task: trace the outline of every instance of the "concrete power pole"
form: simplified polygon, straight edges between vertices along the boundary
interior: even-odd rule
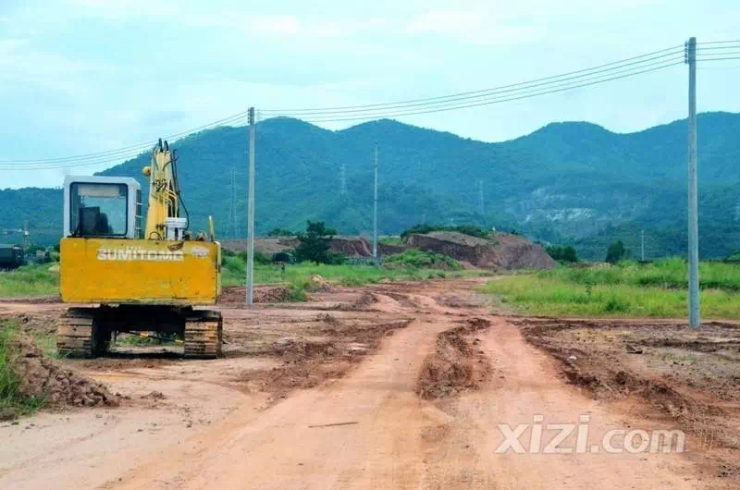
[[[347,194],[346,181],[346,164],[342,164],[341,168],[340,181],[340,193],[343,197]]]
[[[254,226],[255,204],[255,111],[253,107],[249,107],[249,171],[248,194],[248,240],[247,269],[246,273],[247,277],[246,305],[250,307],[253,303],[254,255]]]
[[[644,229],[642,229],[641,232],[641,261],[643,262],[645,261],[645,257],[644,238]]]
[[[689,66],[689,105],[688,128],[688,221],[689,301],[689,326],[693,328],[700,328],[699,268],[698,237],[698,202],[697,153],[696,104],[696,37],[691,37],[687,44],[686,60]]]
[[[377,212],[378,200],[378,146],[376,143],[374,151],[374,204],[373,227],[373,261],[375,266],[378,266],[378,253],[377,249],[378,235],[378,228],[377,224],[378,216]]]

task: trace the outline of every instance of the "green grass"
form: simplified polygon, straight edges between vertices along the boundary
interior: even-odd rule
[[[19,391],[20,385],[20,379],[12,369],[12,358],[13,354],[10,348],[10,342],[16,334],[17,330],[16,326],[10,322],[0,325],[0,410],[12,409],[16,414],[22,415],[31,413],[39,409],[44,405],[44,401],[36,398],[27,398],[22,396]]]
[[[361,286],[367,284],[377,283],[384,280],[398,281],[413,280],[424,280],[436,278],[455,278],[487,275],[488,271],[443,270],[441,266],[439,268],[425,269],[414,267],[408,264],[400,267],[375,267],[371,265],[334,265],[305,263],[287,265],[284,274],[279,266],[255,264],[255,284],[287,284],[298,298],[303,297],[301,293],[310,290],[310,276],[319,275],[325,279],[346,286]],[[227,257],[224,263],[223,274],[223,286],[241,286],[245,284],[245,262],[237,257]]]
[[[391,255],[385,258],[385,264],[386,268],[425,269],[456,270],[462,270],[463,268],[461,264],[455,260],[445,255],[432,252],[428,252],[415,249],[411,249],[399,254]]]
[[[382,281],[423,280],[435,278],[453,278],[486,275],[487,271],[464,271],[457,262],[439,254],[426,254],[416,251],[407,251],[397,259],[391,259],[392,267],[375,267],[368,265],[316,265],[311,263],[289,264],[283,274],[279,266],[255,262],[255,284],[287,284],[296,300],[305,300],[311,276],[317,274],[329,281],[348,286],[359,286]],[[0,297],[44,296],[58,293],[59,273],[49,271],[50,264],[24,266],[16,270],[0,272]],[[246,267],[244,258],[236,255],[224,256],[222,282],[224,286],[244,285],[245,281]]]
[[[624,261],[615,266],[602,265],[586,268],[574,268],[562,267],[540,273],[541,277],[578,284],[605,285],[622,284],[640,286],[654,286],[664,288],[685,289],[688,280],[686,263],[683,259],[673,258],[661,260],[651,264],[641,264],[631,261]],[[701,262],[700,267],[700,287],[736,291],[740,291],[740,264],[716,262]]]
[[[504,277],[490,282],[483,288],[484,292],[500,296],[502,302],[512,306],[523,313],[560,316],[648,317],[679,318],[687,316],[687,301],[685,264],[679,259],[670,259],[650,265],[640,265],[630,262],[611,267],[574,268],[560,267],[550,271]],[[702,263],[701,269],[702,279],[701,303],[703,316],[714,318],[740,318],[740,266],[720,263]]]
[[[400,236],[382,236],[378,239],[380,243],[381,243],[389,245],[402,245],[405,243],[401,238]]]
[[[27,265],[11,271],[0,271],[0,297],[37,296],[49,295],[58,293],[59,276],[58,272],[52,272],[48,269],[54,264],[39,264],[37,265]]]

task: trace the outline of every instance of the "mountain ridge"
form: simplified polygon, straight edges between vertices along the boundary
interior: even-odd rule
[[[257,123],[257,234],[264,234],[274,227],[301,229],[307,219],[323,220],[347,234],[368,233],[371,229],[373,147],[380,144],[380,228],[382,233],[396,233],[423,221],[441,223],[471,223],[503,229],[514,228],[543,241],[574,244],[587,256],[597,259],[605,242],[639,226],[662,231],[662,243],[654,248],[654,255],[680,252],[685,216],[686,119],[679,120],[630,133],[618,133],[585,121],[553,122],[525,136],[493,144],[387,119],[367,122],[341,130],[328,130],[297,119],[277,118]],[[192,134],[173,143],[179,154],[183,193],[196,228],[204,227],[207,216],[213,214],[223,233],[234,234],[229,221],[230,169],[237,168],[239,232],[245,231],[247,135],[244,127],[226,126]],[[740,215],[734,195],[740,183],[740,169],[733,165],[740,155],[740,144],[734,136],[740,132],[740,114],[715,112],[699,114],[699,149],[701,204],[705,257],[718,257],[740,247],[740,238],[735,232]],[[11,209],[11,213],[0,213],[0,229],[18,227],[26,218],[38,229],[61,229],[61,191],[55,204],[52,189],[0,190],[0,209]],[[140,168],[148,163],[149,154],[142,154],[100,174],[133,176],[145,185]],[[347,194],[341,193],[341,167],[346,168]],[[483,181],[484,211],[479,210],[479,180]],[[32,204],[36,194],[41,204]]]

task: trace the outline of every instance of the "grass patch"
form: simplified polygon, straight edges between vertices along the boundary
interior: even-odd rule
[[[561,267],[540,273],[540,277],[577,284],[592,285],[610,285],[621,284],[637,286],[654,286],[663,288],[686,289],[688,278],[687,265],[685,260],[678,258],[672,258],[657,261],[651,264],[642,264],[632,261],[623,261],[615,266],[603,265],[585,268],[575,268]],[[700,287],[708,289],[722,289],[732,291],[740,291],[740,264],[716,262],[701,262],[700,267]]]
[[[21,381],[12,368],[13,361],[12,356],[14,355],[10,346],[13,339],[17,334],[17,327],[12,323],[9,322],[4,324],[0,325],[0,412],[9,412],[21,415],[30,414],[41,408],[45,402],[41,399],[24,397],[19,390]]]
[[[627,265],[623,267],[599,268],[586,270],[561,268],[544,272],[503,277],[482,287],[483,292],[499,296],[502,302],[528,314],[559,316],[631,317],[680,318],[687,316],[688,306],[685,285],[680,289],[677,282],[652,283],[643,279],[647,277],[665,277],[658,265],[657,270],[640,271],[639,266]],[[701,292],[702,315],[711,318],[740,318],[740,294],[733,287],[717,288],[704,287]],[[723,276],[723,284],[731,284],[734,276]],[[711,266],[727,264],[704,264]]]
[[[462,270],[463,268],[461,264],[452,258],[442,254],[415,249],[407,250],[402,253],[390,255],[385,258],[385,266],[389,268],[424,269],[455,270]]]
[[[405,243],[401,238],[400,236],[381,236],[383,237],[379,237],[378,241],[381,243],[389,245],[397,245],[399,246],[404,244]]]
[[[0,297],[41,296],[57,294],[59,289],[59,273],[49,271],[51,264],[38,264],[23,266],[15,270],[7,271],[0,271]]]
[[[437,269],[425,269],[410,267],[375,267],[371,265],[334,265],[306,263],[301,263],[286,266],[284,273],[279,266],[255,264],[255,284],[287,284],[299,299],[305,292],[310,291],[310,276],[319,275],[329,281],[345,286],[358,286],[377,283],[383,281],[405,281],[409,280],[418,281],[433,278],[456,278],[489,275],[488,271],[447,270]],[[246,269],[243,263],[227,260],[224,265],[223,274],[223,286],[244,286]]]

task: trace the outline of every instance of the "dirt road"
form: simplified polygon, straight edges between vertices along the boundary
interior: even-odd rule
[[[378,285],[369,288],[321,293],[311,303],[264,306],[251,311],[224,305],[228,357],[215,361],[183,361],[166,357],[117,356],[111,359],[67,362],[127,397],[119,408],[74,410],[58,413],[42,413],[14,425],[0,424],[0,488],[120,489],[169,488],[496,488],[502,489],[603,488],[736,488],[734,475],[720,475],[689,432],[685,452],[609,451],[602,442],[608,431],[674,428],[648,406],[635,407],[636,399],[596,400],[590,391],[567,382],[561,361],[526,341],[516,320],[491,315],[485,300],[474,293],[476,280]],[[447,396],[421,398],[419,384],[422,371],[444,378]],[[551,453],[545,449],[557,432],[546,428],[537,443],[535,425],[572,424],[576,429]],[[440,341],[442,333],[475,322],[491,325],[455,337],[453,349]],[[441,367],[429,361],[440,354],[469,356],[467,363],[452,360]],[[612,450],[641,444],[619,435],[609,440]],[[0,305],[0,313],[30,312],[32,307]],[[509,433],[526,423],[520,437],[512,438],[498,424],[508,424]],[[728,445],[711,449],[728,457],[738,454]],[[578,429],[588,426],[587,445],[579,441]],[[505,439],[510,450],[500,451]]]

